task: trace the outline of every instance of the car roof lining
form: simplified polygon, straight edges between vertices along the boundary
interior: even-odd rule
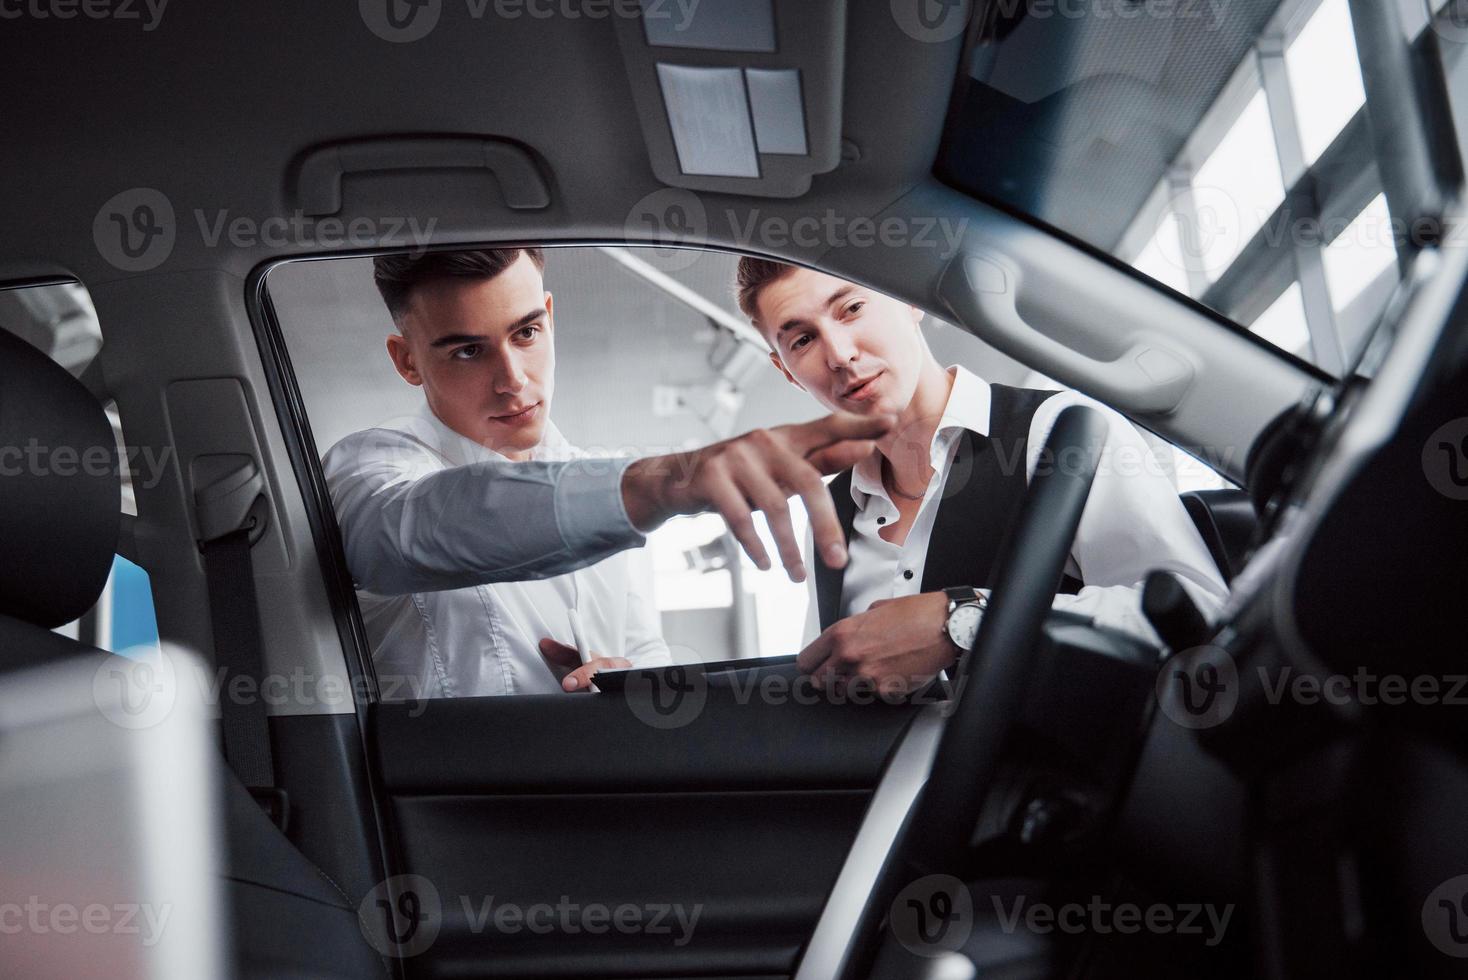
[[[396,247],[514,241],[648,243],[637,219],[639,203],[668,189],[652,173],[613,24],[587,18],[476,23],[454,4],[444,5],[444,22],[428,37],[409,45],[390,45],[366,31],[353,6],[293,8],[285,31],[278,14],[254,4],[211,11],[179,6],[159,31],[131,33],[97,21],[23,22],[0,40],[11,69],[22,77],[63,61],[76,67],[31,97],[13,100],[8,139],[0,148],[7,172],[26,175],[3,192],[11,233],[0,237],[0,278],[70,274],[87,285],[105,316],[111,289],[154,291],[165,310],[171,278],[190,271],[220,271],[243,283],[278,259]],[[808,193],[792,200],[699,192],[706,224],[693,243],[772,255],[861,280],[946,318],[954,316],[934,290],[947,260],[942,248],[860,246],[848,234],[858,221],[904,220],[909,234],[945,219],[991,249],[1014,246],[1014,261],[1072,268],[1068,291],[1078,312],[1118,296],[1143,297],[1153,324],[1199,352],[1198,379],[1175,412],[1137,419],[1187,447],[1246,443],[1266,420],[1253,415],[1288,406],[1316,376],[1158,290],[1057,238],[939,184],[931,175],[963,41],[918,42],[899,27],[884,3],[848,8],[841,135],[849,150],[835,170],[814,176]],[[347,177],[334,240],[319,222],[296,220],[291,167],[308,148],[344,139],[408,135],[502,137],[527,148],[543,171],[551,201],[544,209],[506,208],[495,176],[485,169],[367,173]],[[166,262],[147,272],[124,273],[104,259],[91,232],[108,195],[132,188],[158,188],[173,206],[176,238]],[[1056,326],[1070,339],[1104,350],[1115,342],[1116,326],[1082,317]],[[789,230],[809,219],[844,223],[846,243],[826,231],[810,244],[790,239]],[[67,149],[50,168],[35,167],[37,146]],[[264,71],[257,53],[265,49],[290,72]],[[108,336],[126,340],[131,324],[108,321]],[[1057,375],[1055,379],[1087,391],[1093,378]],[[961,324],[992,343],[986,323]],[[1251,397],[1228,402],[1221,394],[1243,390]],[[355,239],[347,232],[356,220],[368,233]]]

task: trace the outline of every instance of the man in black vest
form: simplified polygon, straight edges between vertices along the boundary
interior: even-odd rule
[[[800,667],[824,683],[861,678],[890,695],[923,685],[971,647],[982,616],[1001,539],[1014,518],[1048,432],[1063,407],[1083,402],[1101,410],[1110,423],[1106,446],[1055,605],[1156,641],[1140,609],[1140,584],[1150,570],[1175,572],[1206,615],[1221,605],[1227,588],[1166,473],[1138,432],[1120,415],[1072,392],[1025,389],[987,383],[959,365],[944,369],[933,356],[921,332],[922,311],[867,288],[815,271],[761,259],[743,258],[735,281],[739,304],[772,347],[771,360],[786,378],[830,410],[895,415],[899,422],[868,457],[835,478],[830,487],[848,543],[849,563],[837,571],[815,561],[807,646],[799,656]]]

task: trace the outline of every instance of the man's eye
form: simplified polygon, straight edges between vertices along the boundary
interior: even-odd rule
[[[517,333],[517,337],[522,340],[528,341],[533,339],[540,329],[537,325],[532,324],[521,328]]]
[[[481,350],[480,345],[472,344],[457,348],[453,351],[452,358],[462,360],[471,360],[477,357]]]
[[[808,344],[810,340],[810,334],[802,334],[793,341],[790,346],[792,351],[799,350]]]
[[[846,315],[851,316],[860,312],[865,305],[865,301],[858,300],[850,304],[846,309]]]

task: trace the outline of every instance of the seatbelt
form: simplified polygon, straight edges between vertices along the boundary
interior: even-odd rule
[[[220,677],[220,706],[224,753],[228,764],[254,798],[283,831],[288,818],[288,798],[276,783],[267,707],[263,695],[263,644],[252,558],[252,544],[262,537],[269,514],[259,469],[249,457],[221,457],[235,462],[221,475],[195,491],[195,505],[201,533],[199,544],[203,558],[216,664]],[[230,697],[237,678],[249,679],[240,686],[248,697]]]

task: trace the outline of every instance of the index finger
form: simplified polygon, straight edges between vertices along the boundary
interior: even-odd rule
[[[803,456],[808,456],[815,451],[849,440],[871,440],[879,438],[891,431],[896,422],[895,415],[859,415],[847,412],[836,412],[823,418],[804,423],[779,427],[797,453]]]
[[[815,556],[830,568],[839,569],[845,566],[847,558],[847,545],[845,533],[837,516],[829,485],[817,480],[815,485],[799,494],[805,506],[814,544]]]

